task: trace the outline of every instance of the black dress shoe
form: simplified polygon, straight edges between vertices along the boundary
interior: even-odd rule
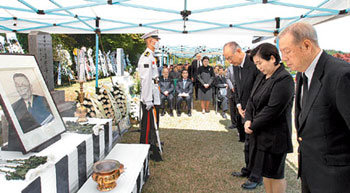
[[[247,177],[247,175],[241,172],[232,172],[231,175],[235,177]]]
[[[225,113],[226,112],[222,112],[221,115],[225,120],[227,117]]]
[[[180,117],[181,115],[182,114],[178,112],[177,115],[177,117]]]
[[[237,126],[233,124],[228,127],[229,129],[233,129],[237,127]]]
[[[190,111],[189,113],[188,111],[188,116],[191,117],[192,116]]]
[[[165,115],[165,111],[162,111],[161,114],[161,116],[164,116]]]
[[[262,185],[262,182],[253,182],[249,180],[248,180],[240,186],[244,189],[254,189],[258,186]]]
[[[172,111],[171,110],[169,114],[172,118],[174,116]]]
[[[154,156],[152,153],[150,156],[150,159],[156,162],[164,161],[163,160],[161,156]]]

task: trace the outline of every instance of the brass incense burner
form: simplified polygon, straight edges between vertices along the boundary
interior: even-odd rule
[[[94,164],[93,169],[94,172],[92,176],[92,179],[98,183],[97,189],[100,191],[109,191],[115,188],[117,184],[116,185],[116,181],[120,175],[124,172],[124,165],[115,160],[101,160],[103,161],[99,161]]]

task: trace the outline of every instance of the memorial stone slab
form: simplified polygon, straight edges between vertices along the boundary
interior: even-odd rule
[[[55,90],[54,89],[54,84],[53,63],[52,42],[51,34],[47,33],[38,31],[33,31],[29,33],[28,38],[29,53],[35,55],[35,56],[37,60],[44,79],[48,87],[49,91]]]
[[[117,48],[117,75],[119,76],[123,76],[124,74],[124,59],[123,55],[124,57],[123,49],[121,48]]]

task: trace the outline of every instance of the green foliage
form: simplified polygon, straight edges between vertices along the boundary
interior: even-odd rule
[[[337,53],[344,54],[344,52],[335,50],[325,50],[329,55],[333,55]]]
[[[82,124],[75,122],[71,121],[67,121],[65,124],[66,127],[68,131],[77,133],[82,134],[92,134],[93,132],[93,127],[95,126],[94,124],[90,124],[86,123],[87,124]]]
[[[141,38],[141,34],[103,34],[99,37],[101,37],[99,45],[99,49],[106,52],[110,50],[112,51],[118,48],[123,48],[125,53],[129,55],[129,59],[132,64],[135,65],[137,64],[140,54],[145,50],[146,46],[144,42]],[[57,45],[61,44],[71,55],[73,60],[73,48],[81,48],[83,45],[87,48],[91,48],[94,50],[93,55],[95,54],[96,38],[95,34],[52,34],[52,41],[53,45],[54,59],[55,59],[57,51],[56,52]]]
[[[17,164],[19,165],[14,166],[5,166],[3,167],[13,169],[16,171],[12,171],[0,170],[0,172],[3,172],[7,175],[5,176],[7,180],[24,180],[25,178],[25,176],[30,169],[33,169],[39,166],[40,165],[45,164],[47,161],[47,156],[31,156],[31,157],[27,159],[23,159],[7,160],[8,163]]]
[[[24,51],[24,53],[29,53],[28,42],[28,34],[20,33],[15,34],[17,35],[18,42],[19,42],[21,46]]]
[[[143,39],[141,39],[141,34],[102,34],[99,47],[102,51],[101,44],[103,45],[104,51],[115,50],[122,47],[127,55],[128,53],[130,62],[134,65],[136,65],[138,61],[140,54],[145,50],[146,46]],[[94,49],[95,54],[95,48],[96,38],[95,34],[51,34],[54,60],[57,61],[57,50],[56,52],[57,45],[61,44],[71,55],[73,59],[72,53],[74,48],[80,48],[83,46]],[[26,53],[28,53],[28,33],[16,33],[17,37],[20,44]],[[5,34],[0,34],[3,35],[5,38]]]

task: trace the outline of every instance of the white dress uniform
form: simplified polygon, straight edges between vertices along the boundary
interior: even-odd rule
[[[159,87],[157,83],[158,77],[158,69],[156,64],[156,60],[154,56],[154,53],[151,49],[147,48],[141,56],[138,63],[138,70],[141,82],[141,99],[142,109],[141,128],[140,143],[149,144],[151,145],[150,150],[150,158],[156,161],[162,161],[161,150],[161,145],[159,135],[157,129],[159,126],[159,110],[158,105],[162,104],[161,103],[160,98],[160,92]],[[151,37],[154,38],[159,39],[157,35],[158,31],[156,30],[142,36],[143,40]]]
[[[158,79],[158,72],[156,62],[156,60],[154,56],[154,52],[150,49],[148,47],[141,56],[138,63],[138,70],[141,82],[141,100],[143,104],[147,104],[147,102],[151,102],[155,105],[160,105],[160,93],[158,85],[154,81]]]

